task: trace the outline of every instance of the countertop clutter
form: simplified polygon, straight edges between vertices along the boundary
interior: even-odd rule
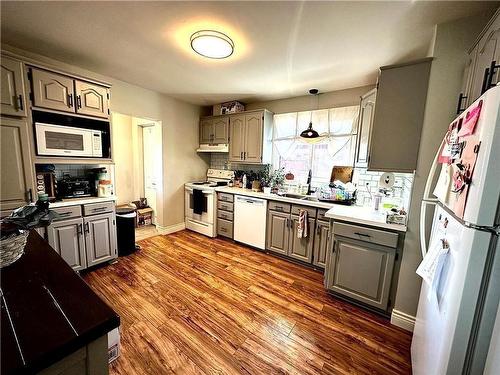
[[[101,300],[79,276],[71,268],[36,232],[32,231],[29,236],[24,255],[15,263],[1,270],[1,307],[2,311],[1,350],[2,355],[1,374],[35,373],[59,361],[79,349],[102,337],[120,325],[120,318],[105,302]]]
[[[407,228],[406,225],[394,224],[386,223],[386,214],[382,211],[375,211],[372,207],[347,206],[317,201],[302,199],[280,196],[276,194],[265,194],[262,192],[255,192],[250,189],[231,187],[220,187],[215,189],[216,191],[239,195],[254,197],[263,199],[290,203],[319,208],[329,209],[325,216],[332,219],[367,225],[402,232],[406,232]]]

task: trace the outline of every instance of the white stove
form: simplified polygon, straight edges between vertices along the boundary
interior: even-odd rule
[[[227,170],[207,169],[207,180],[191,182],[185,184],[185,222],[186,228],[206,235],[212,237],[216,237],[216,222],[217,212],[215,187],[224,186],[228,184],[230,180],[234,178],[234,172]]]

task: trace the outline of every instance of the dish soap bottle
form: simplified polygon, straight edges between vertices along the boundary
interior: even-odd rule
[[[242,185],[244,186],[242,186],[245,190],[247,186],[247,178],[246,174],[244,174],[242,180]]]

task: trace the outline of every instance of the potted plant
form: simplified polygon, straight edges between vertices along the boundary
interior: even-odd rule
[[[264,170],[260,171],[259,176],[261,187],[262,187],[265,194],[270,194],[271,192],[272,175],[271,170],[271,166],[270,164],[266,164],[263,169]]]
[[[285,179],[285,175],[284,168],[282,167],[275,170],[271,173],[271,186],[273,191],[277,191],[279,188],[283,186]]]
[[[60,216],[54,211],[49,209],[48,195],[44,194],[40,194],[39,199],[34,205],[32,204],[18,208],[11,213],[12,214],[1,221],[0,234],[0,268],[7,266],[15,262],[22,256],[30,230],[35,228],[49,226],[52,220]]]

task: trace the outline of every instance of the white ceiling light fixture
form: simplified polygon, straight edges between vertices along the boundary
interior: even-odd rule
[[[197,53],[205,57],[215,59],[221,59],[226,58],[232,55],[234,51],[234,42],[226,34],[212,30],[202,30],[192,34],[190,40],[192,49]]]

